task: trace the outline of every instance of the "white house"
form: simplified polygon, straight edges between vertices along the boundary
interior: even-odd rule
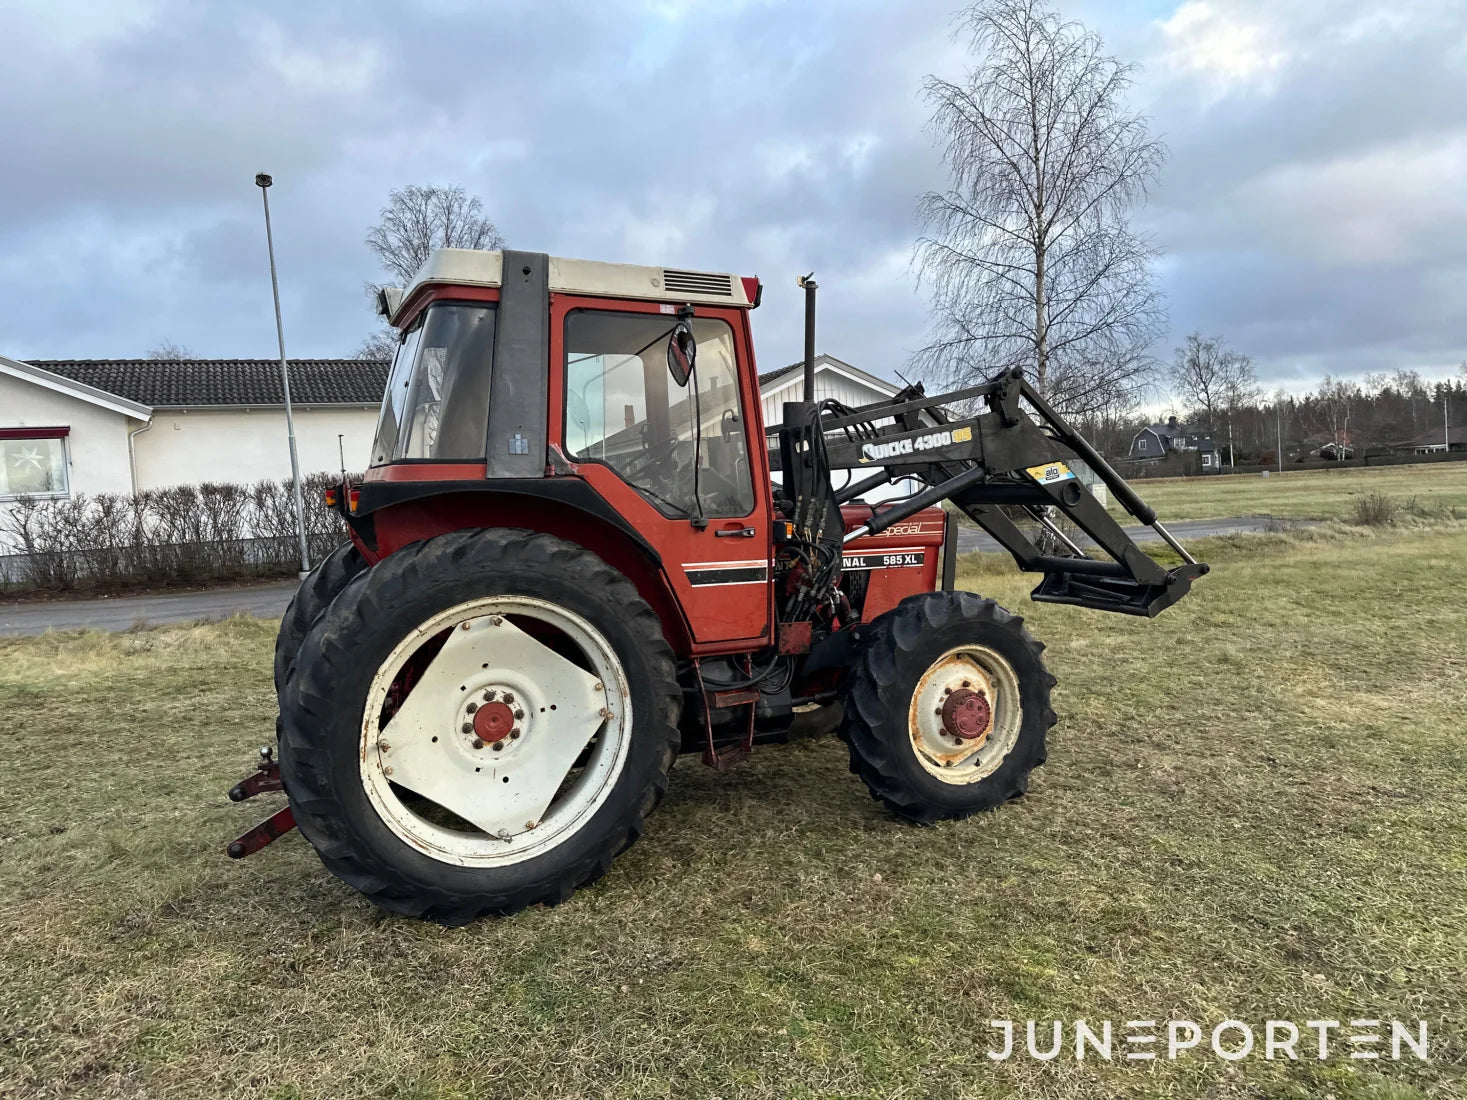
[[[58,497],[102,492],[127,493],[174,484],[213,481],[241,483],[289,477],[290,467],[279,363],[271,360],[76,360],[23,362],[0,356],[0,503],[21,494]],[[367,462],[387,373],[387,363],[358,360],[293,360],[290,369],[298,451],[303,472],[363,469]]]
[[[899,391],[899,387],[830,355],[820,355],[815,358],[814,400],[835,399],[848,406],[856,407],[890,399]],[[770,426],[783,423],[783,404],[788,401],[802,401],[804,392],[803,361],[759,375],[764,424]],[[922,488],[914,479],[903,480],[868,492],[861,499],[876,501],[908,496]],[[891,424],[891,417],[873,421],[878,425]],[[837,487],[842,475],[837,472]]]

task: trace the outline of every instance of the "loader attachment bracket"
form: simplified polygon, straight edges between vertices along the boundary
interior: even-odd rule
[[[1033,601],[1079,605],[1146,617],[1153,617],[1180,600],[1189,591],[1193,580],[1209,571],[1207,564],[1199,563],[1191,565],[1182,565],[1168,571],[1164,582],[1157,584],[1141,584],[1125,579],[1072,573],[1057,569],[1048,572],[1031,594]]]
[[[1003,371],[985,384],[929,397],[918,384],[888,400],[851,409],[829,400],[812,407],[823,446],[818,448],[825,484],[833,470],[869,471],[855,489],[915,477],[926,488],[877,512],[843,537],[846,542],[877,533],[926,508],[948,501],[994,538],[1014,559],[1020,569],[1046,575],[1031,595],[1036,601],[1064,603],[1127,614],[1152,617],[1182,598],[1208,567],[1198,562],[1158,520],[1156,514],[1108,462],[1016,369]],[[1184,564],[1170,570],[1148,556],[1078,479],[1070,464],[1084,462],[1130,516],[1151,527]],[[821,493],[807,488],[811,471],[795,468],[796,427],[810,436],[810,412],[797,425],[789,415],[780,429],[782,468],[796,508],[809,508]],[[1014,518],[1033,520],[1065,553],[1045,553]],[[1054,521],[1062,515],[1100,552],[1093,556]]]

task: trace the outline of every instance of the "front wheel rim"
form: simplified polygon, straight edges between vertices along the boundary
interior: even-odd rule
[[[493,596],[466,602],[432,616],[402,639],[380,666],[368,689],[361,725],[359,774],[369,800],[387,828],[400,840],[433,859],[460,866],[489,867],[521,863],[565,842],[585,825],[611,794],[629,754],[633,716],[629,683],[617,653],[601,632],[580,615],[548,601],[526,596]]]
[[[931,664],[914,688],[909,708],[909,735],[914,754],[923,769],[945,783],[962,786],[982,781],[995,772],[1017,743],[1024,719],[1018,676],[1010,662],[997,651],[982,645],[964,645],[948,650]]]

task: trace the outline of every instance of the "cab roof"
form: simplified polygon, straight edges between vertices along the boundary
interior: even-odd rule
[[[680,303],[695,303],[750,308],[757,304],[750,296],[751,285],[758,283],[727,273],[686,270],[554,257],[548,257],[549,291],[555,292]],[[396,323],[421,289],[429,285],[502,286],[504,252],[446,248],[435,251],[425,262],[411,283],[392,304],[390,322]]]

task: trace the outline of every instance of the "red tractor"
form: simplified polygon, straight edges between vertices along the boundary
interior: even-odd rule
[[[401,335],[366,479],[327,494],[352,536],[303,581],[281,624],[275,659],[279,755],[229,793],[236,800],[283,786],[289,805],[228,847],[243,857],[296,824],[332,872],[386,909],[451,924],[568,898],[638,837],[681,751],[723,769],[759,743],[836,720],[854,771],[897,816],[924,824],[994,808],[1024,791],[1055,719],[1041,645],[1003,607],[953,586],[957,511],[962,511],[1041,578],[1032,598],[1149,616],[1177,601],[1204,572],[1106,462],[1014,371],[967,390],[930,397],[917,385],[880,404],[852,408],[812,394],[808,330],[805,401],[784,404],[780,424],[764,424],[749,319],[762,291],[755,278],[553,258],[537,253],[440,250],[404,292],[384,291],[380,306]],[[1132,515],[1155,526],[1184,562],[1169,570],[1142,553],[1075,476],[1081,458]],[[861,497],[898,480],[923,486],[905,499],[867,505]],[[1045,554],[1014,519],[1030,516],[1066,551]],[[1089,555],[1051,518],[1058,512],[1086,533],[1100,555]]]

